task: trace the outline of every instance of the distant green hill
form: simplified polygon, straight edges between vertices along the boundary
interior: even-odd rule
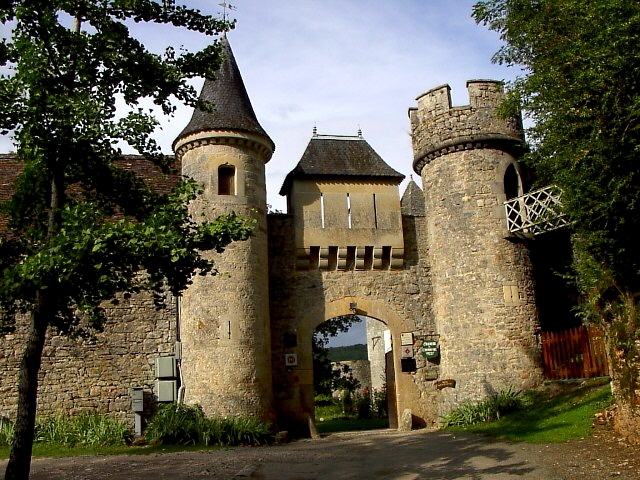
[[[330,361],[335,362],[341,361],[356,360],[367,360],[367,348],[366,344],[357,344],[353,345],[329,348],[329,352],[328,356]]]

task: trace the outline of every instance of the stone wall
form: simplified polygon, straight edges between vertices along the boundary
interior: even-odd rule
[[[348,367],[353,378],[359,382],[359,390],[367,389],[371,391],[371,366],[369,360],[346,360],[348,361],[332,362],[333,369],[340,369],[344,366]],[[345,375],[343,372],[343,378]]]
[[[435,398],[438,394],[433,378],[426,374],[426,362],[419,364],[416,371],[402,373],[400,362],[400,333],[412,331],[417,341],[425,335],[432,333],[436,330],[431,310],[431,288],[427,263],[426,223],[423,217],[402,218],[410,232],[405,231],[405,251],[413,252],[406,260],[402,270],[371,271],[342,271],[296,270],[295,257],[289,254],[293,245],[293,217],[286,215],[269,215],[270,305],[274,391],[276,406],[284,428],[292,429],[303,428],[307,417],[313,415],[313,378],[311,340],[314,331],[319,324],[336,316],[349,314],[352,302],[357,304],[357,314],[374,318],[384,323],[391,332],[393,340],[396,398],[399,412],[410,408],[420,424],[434,424],[438,417]],[[289,368],[284,362],[284,356],[289,353],[297,355],[297,365]]]
[[[156,402],[154,393],[155,381],[154,358],[173,354],[176,340],[176,312],[175,303],[171,298],[168,308],[159,310],[155,308],[151,297],[140,294],[128,299],[121,299],[120,304],[108,309],[108,320],[102,333],[97,333],[92,340],[73,339],[61,336],[50,330],[44,350],[39,382],[38,415],[44,415],[56,413],[75,414],[84,411],[107,413],[133,424],[133,414],[131,410],[130,387],[144,387],[146,413],[150,414]],[[23,350],[27,324],[24,318],[19,321],[15,333],[0,337],[0,364],[2,368],[0,390],[0,415],[14,418],[17,405],[17,383],[20,358]]]
[[[202,405],[205,414],[220,416],[254,416],[267,421],[275,421],[271,391],[272,385],[268,294],[266,200],[264,165],[267,160],[253,136],[222,132],[207,132],[207,139],[181,156],[183,174],[207,186],[204,193],[189,206],[191,215],[198,221],[213,221],[218,215],[236,213],[255,218],[257,223],[255,235],[248,240],[231,244],[222,252],[209,251],[202,254],[213,261],[219,273],[216,277],[196,276],[180,302],[180,335],[183,348],[183,363],[185,403]],[[218,194],[217,176],[221,165],[233,166],[236,173],[234,194]]]
[[[539,328],[535,298],[533,270],[527,246],[509,239],[504,216],[504,175],[508,166],[516,164],[515,153],[521,140],[516,129],[518,122],[496,118],[495,109],[502,97],[500,84],[493,82],[473,82],[469,85],[471,104],[465,107],[451,107],[447,87],[433,90],[419,99],[419,108],[411,112],[416,171],[421,173],[424,186],[433,298],[433,309],[441,351],[440,375],[455,382],[455,388],[442,389],[440,412],[445,414],[464,399],[478,400],[509,386],[519,389],[533,386],[541,380],[537,333]]]
[[[366,321],[367,347],[368,357],[370,365],[371,388],[377,391],[381,391],[386,385],[385,345],[384,334],[386,328],[385,324],[375,319],[367,318]]]

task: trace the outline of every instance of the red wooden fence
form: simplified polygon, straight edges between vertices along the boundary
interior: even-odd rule
[[[605,376],[609,374],[604,337],[604,333],[601,327],[595,326],[581,326],[566,331],[558,332],[542,332],[542,339],[543,365],[546,378],[553,379],[589,378],[600,376]]]

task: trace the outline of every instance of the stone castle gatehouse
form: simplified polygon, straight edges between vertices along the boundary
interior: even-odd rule
[[[215,81],[206,80],[200,96],[216,105],[214,112],[197,111],[173,145],[183,173],[203,184],[206,192],[190,207],[196,218],[210,219],[229,211],[256,216],[259,230],[253,239],[232,245],[222,254],[214,256],[220,276],[197,278],[181,300],[167,299],[167,309],[156,312],[150,299],[142,295],[123,301],[110,312],[110,322],[91,344],[50,334],[43,359],[39,412],[95,410],[131,417],[131,388],[143,388],[147,414],[155,402],[177,400],[200,404],[208,415],[254,415],[275,422],[280,428],[306,434],[314,406],[311,340],[316,326],[333,317],[356,313],[378,324],[369,336],[387,341],[371,342],[370,349],[382,349],[389,391],[391,426],[410,427],[399,420],[409,414],[414,426],[433,425],[463,399],[478,400],[507,387],[522,389],[541,382],[538,334],[540,327],[532,262],[528,246],[509,237],[502,202],[525,191],[523,175],[517,160],[524,147],[519,119],[502,120],[495,111],[504,95],[499,81],[468,81],[469,106],[453,107],[447,85],[423,93],[409,110],[414,152],[413,169],[421,178],[422,190],[412,179],[401,197],[398,187],[405,177],[388,166],[359,133],[355,136],[320,135],[315,131],[300,161],[284,179],[280,193],[287,198],[287,214],[267,214],[265,168],[276,146],[257,121],[233,55],[225,38],[226,59]],[[2,370],[0,413],[11,417],[15,412],[17,368],[23,336],[19,331],[0,339],[0,363]],[[141,159],[128,158],[125,165],[157,185],[159,176]],[[0,157],[5,179],[17,168],[10,155]],[[10,181],[5,183],[1,195],[7,195]]]

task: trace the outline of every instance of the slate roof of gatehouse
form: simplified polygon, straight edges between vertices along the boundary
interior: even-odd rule
[[[265,138],[271,145],[273,150],[276,146],[259,123],[252,106],[239,69],[227,38],[223,36],[220,41],[222,48],[223,61],[214,79],[206,78],[199,99],[210,103],[213,109],[209,111],[194,109],[191,119],[187,125],[174,141],[174,148],[179,139],[201,132],[220,130],[229,130],[249,133]]]
[[[293,180],[297,179],[314,177],[355,179],[356,177],[365,178],[373,178],[390,180],[400,184],[405,176],[388,165],[361,135],[352,136],[319,135],[314,133],[302,157],[294,169],[288,173],[280,190],[280,195],[287,195],[290,191]]]

